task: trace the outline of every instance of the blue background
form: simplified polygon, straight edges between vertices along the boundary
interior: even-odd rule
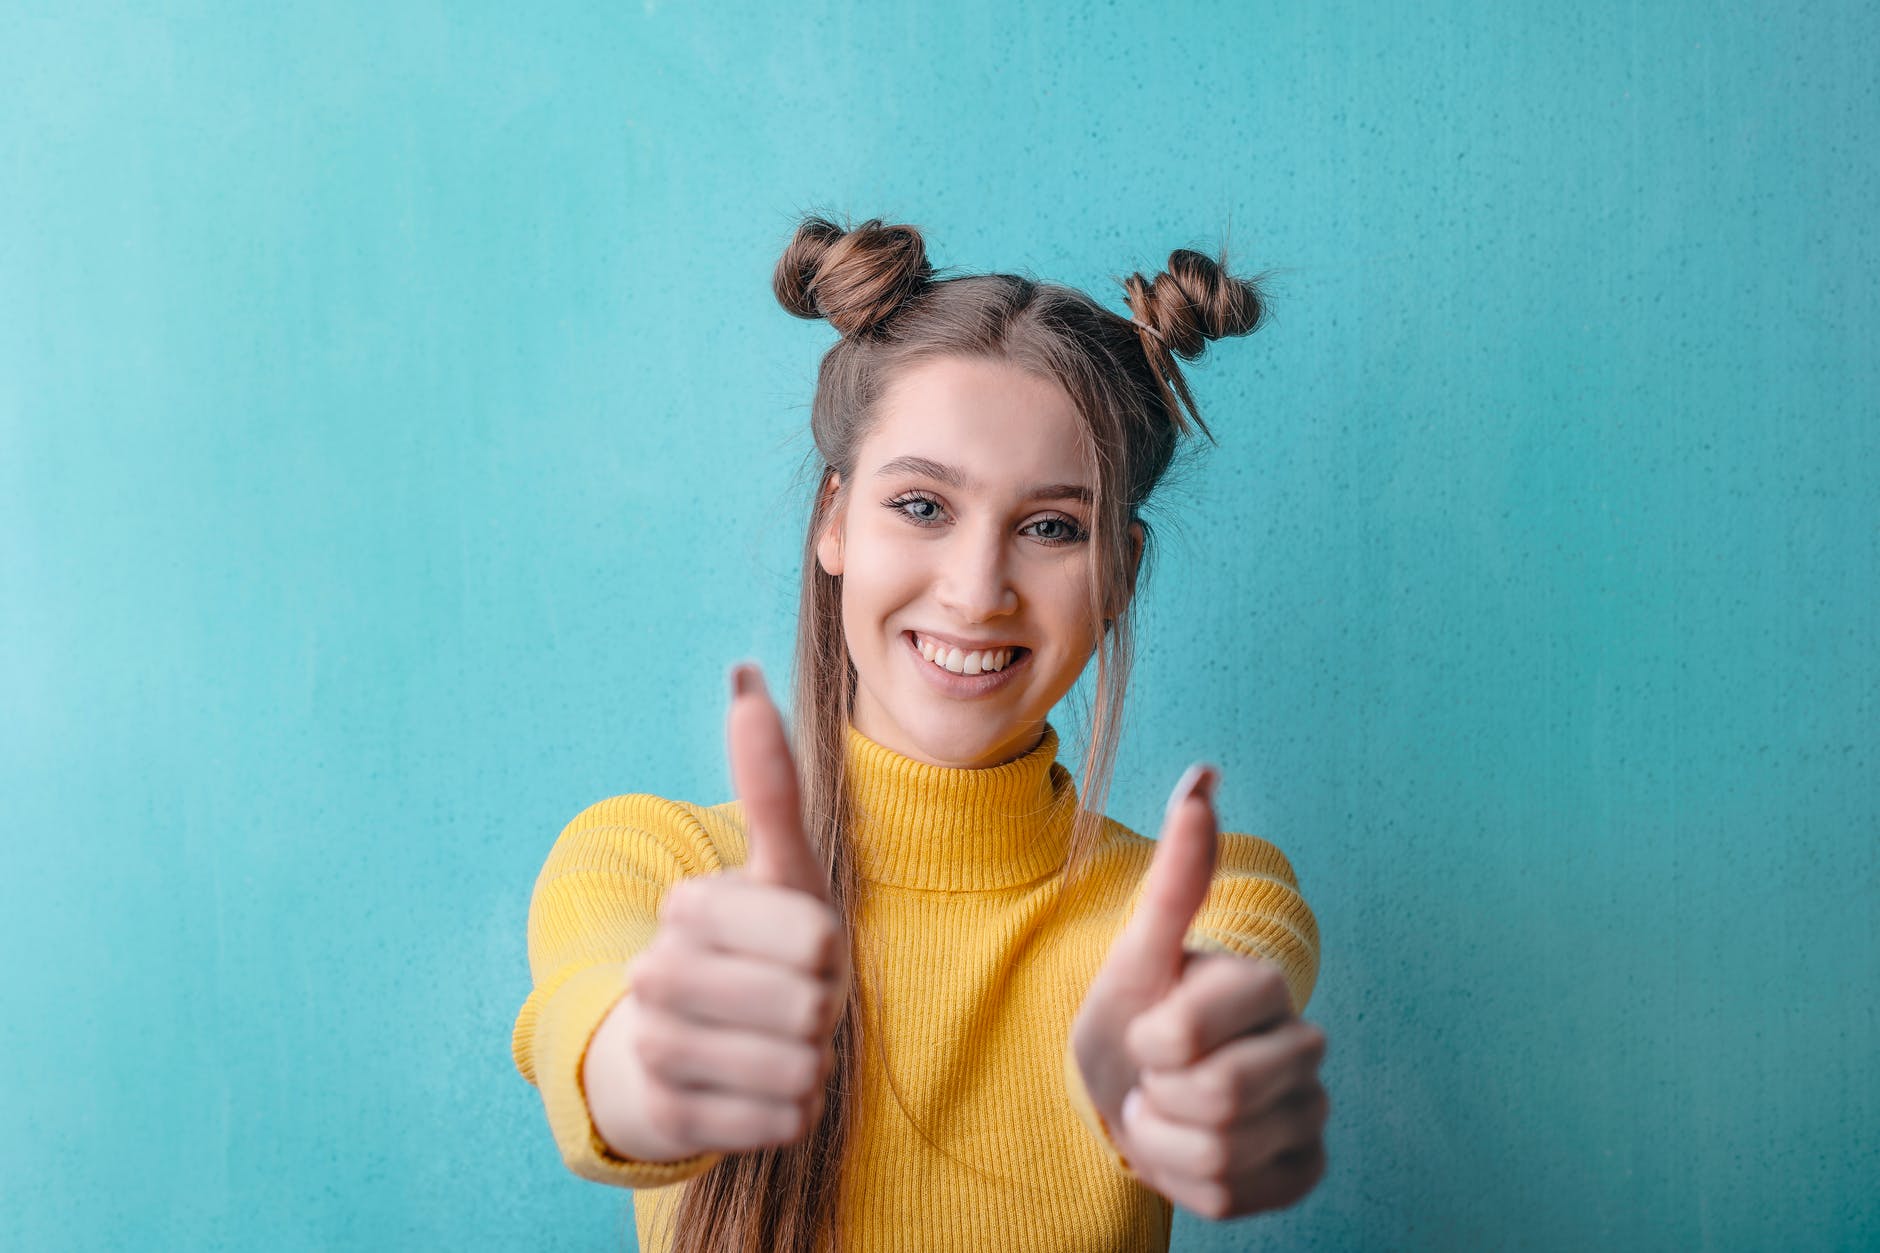
[[[561,825],[592,800],[630,790],[721,800],[724,667],[753,654],[779,683],[789,662],[807,401],[830,328],[783,314],[768,276],[801,211],[915,222],[940,265],[1033,271],[1123,307],[1115,276],[1227,238],[1243,270],[1273,269],[1274,324],[1190,371],[1221,444],[1167,503],[1165,558],[1144,592],[1145,641],[1111,813],[1151,832],[1168,785],[1198,756],[1224,765],[1223,819],[1288,851],[1323,927],[1324,965],[1309,1015],[1329,1030],[1330,1173],[1299,1207],[1224,1228],[1178,1216],[1177,1249],[1840,1249],[1880,1241],[1880,785],[1880,371],[1879,19],[1871,5],[947,5],[112,5],[8,2],[0,11],[0,829],[4,860],[0,1246],[17,1249],[608,1249],[628,1241],[628,1196],[569,1175],[509,1054],[532,881]]]

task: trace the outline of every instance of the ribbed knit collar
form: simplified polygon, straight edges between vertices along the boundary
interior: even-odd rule
[[[905,888],[967,892],[994,890],[1031,882],[1059,869],[1067,852],[1077,795],[1070,772],[1055,760],[1060,740],[1048,722],[1040,742],[1027,754],[998,766],[977,769],[935,766],[902,755],[861,734],[851,723],[847,728],[847,768],[857,821],[851,839],[862,879]]]

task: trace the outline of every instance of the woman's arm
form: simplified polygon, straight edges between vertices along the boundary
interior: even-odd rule
[[[1207,1217],[1221,1218],[1285,1206],[1311,1190],[1325,1167],[1321,1131],[1330,1106],[1316,1073],[1326,1045],[1323,1030],[1298,1018],[1317,973],[1317,930],[1288,863],[1269,843],[1246,835],[1223,840],[1216,831],[1208,773],[1197,771],[1178,785],[1131,914],[1091,985],[1071,1031],[1066,1069],[1071,1099],[1118,1169]]]
[[[708,1168],[717,1158],[709,1153],[671,1162],[640,1160],[621,1153],[595,1120],[594,1104],[601,1108],[609,1132],[621,1142],[642,1142],[621,1121],[633,1095],[616,1087],[589,1097],[586,1060],[599,1031],[628,993],[627,964],[652,943],[666,891],[684,878],[723,870],[716,847],[698,819],[687,808],[655,796],[634,793],[598,802],[581,812],[562,830],[537,879],[529,911],[528,950],[534,986],[519,1011],[512,1034],[512,1054],[519,1073],[539,1090],[552,1134],[569,1169],[584,1178],[621,1187],[653,1187],[680,1181]]]
[[[526,1033],[520,1017],[514,1040],[519,1068],[541,1088],[552,1126],[570,1166],[584,1176],[632,1187],[668,1184],[705,1170],[720,1155],[794,1143],[818,1124],[834,1059],[833,1033],[848,997],[851,977],[846,933],[829,900],[827,876],[803,828],[798,776],[781,719],[753,666],[738,667],[727,730],[729,761],[743,821],[744,862],[728,871],[698,817],[682,807],[647,797],[626,797],[616,821],[573,825],[552,855],[530,912],[531,961],[543,998]],[[543,992],[544,976],[563,981]]]

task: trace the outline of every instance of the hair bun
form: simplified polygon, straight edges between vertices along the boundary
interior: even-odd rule
[[[1133,317],[1150,327],[1169,352],[1190,360],[1198,358],[1211,340],[1251,333],[1265,323],[1269,307],[1256,281],[1227,274],[1225,251],[1218,262],[1203,253],[1183,248],[1171,252],[1165,271],[1150,280],[1135,272],[1123,281]]]
[[[871,219],[848,229],[824,218],[812,215],[801,222],[778,262],[773,277],[773,289],[781,305],[793,315],[808,319],[827,318],[844,337],[861,335],[881,325],[910,296],[924,286],[932,274],[921,233],[914,227]]]

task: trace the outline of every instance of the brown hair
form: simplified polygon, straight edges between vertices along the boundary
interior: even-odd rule
[[[773,289],[784,309],[801,318],[827,318],[842,335],[821,360],[811,415],[815,487],[804,545],[793,691],[794,749],[802,776],[806,829],[828,870],[837,917],[848,927],[858,889],[851,849],[844,740],[857,680],[841,624],[841,578],[822,571],[815,545],[852,482],[856,453],[889,382],[914,363],[946,355],[1002,361],[1056,382],[1066,390],[1083,420],[1083,454],[1096,484],[1089,530],[1095,556],[1089,598],[1091,621],[1104,620],[1080,793],[1058,899],[1092,852],[1112,771],[1132,653],[1130,605],[1151,535],[1139,512],[1170,466],[1179,437],[1194,428],[1209,436],[1174,358],[1198,359],[1211,339],[1250,333],[1265,323],[1267,306],[1257,280],[1230,277],[1225,262],[1188,249],[1171,252],[1165,273],[1119,278],[1136,324],[1076,290],[1007,273],[942,277],[930,266],[919,230],[872,219],[850,229],[815,215],[801,221],[774,270]],[[843,1158],[852,1127],[850,1098],[864,1031],[858,979],[838,1024],[822,1116],[803,1141],[731,1155],[688,1182],[672,1214],[677,1250],[749,1253],[836,1247]],[[1132,552],[1131,523],[1141,524],[1142,552]]]

